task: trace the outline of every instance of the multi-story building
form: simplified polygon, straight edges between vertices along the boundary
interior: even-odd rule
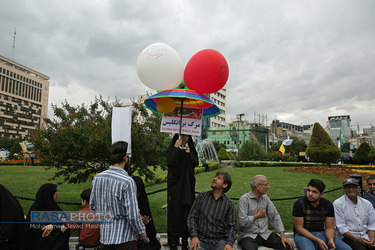
[[[208,118],[204,118],[202,122],[202,133],[199,139],[203,140],[207,138],[207,130],[210,128],[216,128],[225,127],[226,125],[226,110],[225,106],[226,102],[226,90],[227,89],[223,88],[217,92],[210,94],[206,95],[220,110],[220,114],[214,117]]]
[[[269,141],[271,145],[279,144],[280,143],[287,138],[291,136],[293,136],[303,140],[304,140],[308,145],[311,137],[311,132],[313,125],[296,125],[284,122],[281,122],[275,118],[270,125],[270,137]]]
[[[227,89],[223,88],[217,92],[214,93],[209,95],[210,100],[214,102],[214,103],[220,110],[221,111],[219,115],[215,116],[216,117],[209,118],[209,127],[225,127],[226,125],[226,116],[225,112],[226,96],[226,90]]]
[[[344,143],[346,141],[353,136],[352,130],[351,127],[351,122],[350,115],[343,115],[341,116],[332,116],[328,117],[327,125],[326,128],[327,132],[330,136],[333,142],[336,144],[340,135],[340,131],[341,131]]]
[[[371,126],[370,128],[363,128],[363,133],[366,134],[371,135],[375,133],[375,126]]]
[[[223,127],[209,128],[207,131],[208,139],[211,141],[216,141],[222,144],[226,145],[227,151],[237,151],[242,145],[244,143],[248,141],[258,141],[264,145],[268,145],[268,137],[269,129],[263,126],[258,126],[258,124],[251,124],[244,121],[238,122],[240,121],[236,121],[229,126]]]
[[[30,137],[30,132],[39,128],[43,125],[43,118],[47,118],[48,110],[49,84],[49,77],[45,75],[2,56],[0,56],[0,137],[17,138],[24,140],[28,140]]]

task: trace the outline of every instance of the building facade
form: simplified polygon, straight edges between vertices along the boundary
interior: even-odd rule
[[[245,142],[250,141],[259,141],[261,144],[266,145],[268,144],[268,137],[269,129],[261,126],[246,125],[242,126],[236,126],[236,124],[232,124],[232,126],[211,128],[210,127],[207,131],[208,138],[211,142],[216,141],[220,143],[226,145],[227,151],[231,151],[236,152]]]
[[[366,134],[370,135],[375,134],[375,126],[371,126],[370,128],[363,128],[363,133]]]
[[[227,89],[223,88],[217,92],[210,94],[206,95],[220,110],[220,114],[214,117],[208,118],[204,118],[202,121],[202,130],[201,135],[198,139],[203,140],[208,137],[207,130],[210,128],[216,128],[225,127],[226,125],[226,90]]]
[[[209,118],[209,127],[213,128],[218,127],[225,127],[226,125],[226,107],[225,109],[226,103],[226,90],[227,89],[223,88],[217,92],[214,93],[209,95],[210,100],[214,102],[214,103],[220,110],[220,114],[214,117]]]
[[[346,141],[353,136],[352,130],[351,127],[351,122],[350,115],[343,115],[341,116],[332,116],[328,117],[328,119],[326,129],[332,140],[336,145],[340,136],[340,131],[341,131],[344,143]]]
[[[0,137],[17,138],[24,140],[28,140],[30,137],[30,132],[40,128],[43,124],[43,118],[47,118],[48,112],[49,86],[49,77],[36,71],[11,60],[0,55]]]
[[[287,138],[292,136],[296,137],[305,141],[308,146],[311,137],[313,125],[296,125],[284,122],[278,121],[280,120],[274,119],[270,125],[270,140],[269,138],[270,145],[275,145],[280,143]]]

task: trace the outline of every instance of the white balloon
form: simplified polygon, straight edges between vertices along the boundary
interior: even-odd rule
[[[137,61],[137,73],[141,81],[147,86],[152,89],[157,90],[161,90],[172,89],[176,87],[181,83],[183,79],[184,67],[181,59],[177,52],[173,48],[168,45],[161,43],[155,43],[146,47],[140,54]]]

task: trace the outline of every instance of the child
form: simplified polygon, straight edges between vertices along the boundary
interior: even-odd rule
[[[70,224],[69,227],[72,230],[79,230],[79,243],[76,247],[76,249],[94,248],[100,245],[100,224],[98,223],[73,223],[75,224]],[[91,189],[86,189],[81,193],[82,203],[81,203],[84,208],[79,211],[79,214],[85,214],[92,213],[89,208],[89,202],[91,193]]]

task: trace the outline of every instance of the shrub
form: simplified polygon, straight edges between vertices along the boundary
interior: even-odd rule
[[[281,153],[282,152],[276,151],[268,151],[266,156],[265,159],[265,160],[270,161],[278,161],[282,160],[283,156]]]
[[[370,153],[369,151],[368,156],[372,162],[373,164],[375,161],[375,148],[371,148]]]
[[[324,166],[324,164],[316,163],[311,163],[291,162],[275,162],[257,161],[235,161],[234,164],[235,167],[240,167],[238,168],[247,167],[291,167],[312,166]]]
[[[225,148],[221,148],[218,153],[218,156],[220,160],[230,160],[230,156],[228,152],[227,152]]]
[[[238,155],[238,160],[261,160],[265,158],[266,156],[265,150],[262,144],[257,141],[247,141],[242,145]]]
[[[359,147],[355,154],[353,158],[353,162],[357,164],[365,165],[371,162],[371,158],[368,155],[371,150],[371,149],[368,143],[367,142],[363,142]]]
[[[15,154],[20,155],[22,150],[22,148],[19,142],[15,142],[10,151],[9,156],[10,159],[13,159]]]
[[[320,124],[316,122],[313,128],[313,132],[308,146],[306,150],[306,154],[312,161],[317,162],[326,163],[329,165],[337,160],[341,156],[341,152],[334,143],[326,131],[322,128]]]

